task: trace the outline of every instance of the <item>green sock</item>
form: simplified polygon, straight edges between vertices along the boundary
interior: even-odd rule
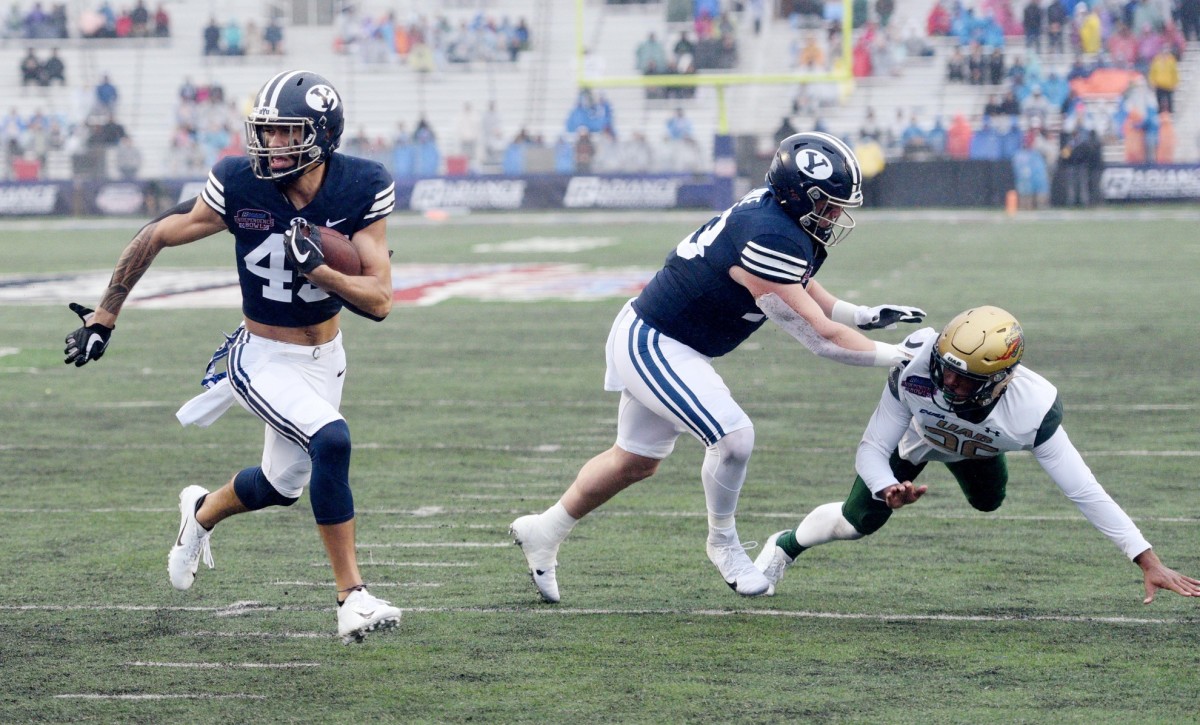
[[[790,530],[779,536],[776,541],[776,545],[783,549],[786,554],[794,559],[807,548],[802,546],[796,540],[794,530]]]

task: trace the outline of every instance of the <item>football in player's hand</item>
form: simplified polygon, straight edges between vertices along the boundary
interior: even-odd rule
[[[362,274],[362,265],[360,257],[356,248],[349,238],[334,229],[322,226],[317,228],[319,232],[325,263],[332,268],[346,275],[358,276]]]

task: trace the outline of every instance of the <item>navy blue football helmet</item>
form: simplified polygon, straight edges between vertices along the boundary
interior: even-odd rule
[[[861,190],[862,174],[857,158],[848,145],[831,135],[819,132],[804,132],[792,135],[782,141],[766,174],[766,182],[784,211],[817,242],[828,247],[836,245],[855,227],[855,221],[846,209],[859,207],[864,203]]]
[[[246,122],[247,151],[254,173],[259,178],[283,182],[293,180],[310,168],[327,160],[339,145],[344,126],[344,112],[340,96],[327,79],[310,71],[296,70],[279,73],[268,81],[258,93]],[[271,147],[264,131],[269,127],[285,134],[291,140],[287,145]],[[281,158],[294,159],[295,163],[276,168],[272,161]]]

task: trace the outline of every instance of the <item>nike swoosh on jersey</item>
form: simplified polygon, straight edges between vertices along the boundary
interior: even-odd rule
[[[905,347],[912,349],[917,349],[921,347],[923,343],[917,342],[907,341],[907,340],[903,343]]]
[[[327,219],[326,227],[330,227],[331,228],[344,221],[348,218],[341,218],[337,220],[331,220]]]
[[[344,367],[342,370],[337,373],[336,377],[341,377],[346,371],[346,369]]]

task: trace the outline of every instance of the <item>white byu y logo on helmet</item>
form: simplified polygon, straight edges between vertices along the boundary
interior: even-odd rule
[[[834,170],[833,163],[822,153],[813,149],[802,149],[796,158],[797,168],[804,174],[816,180],[824,180],[830,178]]]
[[[337,108],[340,102],[336,91],[328,85],[321,84],[314,86],[308,90],[305,96],[305,100],[308,106],[317,111],[322,112],[326,112],[331,111]]]

